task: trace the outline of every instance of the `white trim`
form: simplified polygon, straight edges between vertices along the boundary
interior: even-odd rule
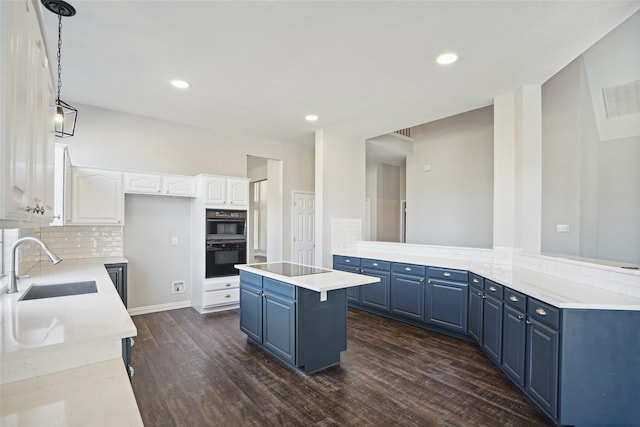
[[[157,312],[184,308],[191,307],[191,300],[182,301],[173,303],[160,304],[147,306],[137,307],[128,309],[128,313],[132,316]]]
[[[314,195],[314,214],[317,214],[315,198],[315,192],[311,191],[296,190],[292,190],[291,193],[291,247],[290,260],[295,261],[295,243],[293,240],[295,233],[296,220],[295,219],[295,208],[296,210],[295,201],[295,195],[298,194]],[[317,229],[313,231],[317,233],[314,240],[314,245],[318,239]],[[316,255],[317,258],[317,252]]]

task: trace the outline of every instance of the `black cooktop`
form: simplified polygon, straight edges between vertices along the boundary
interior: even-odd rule
[[[273,273],[289,277],[317,274],[326,273],[331,271],[312,266],[308,266],[287,262],[275,262],[277,263],[256,264],[250,265],[250,267]]]

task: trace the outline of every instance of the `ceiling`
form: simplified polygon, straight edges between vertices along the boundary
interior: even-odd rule
[[[71,0],[78,14],[63,20],[62,70],[63,74],[62,98],[71,103],[91,105],[210,129],[222,137],[255,138],[291,142],[312,140],[314,131],[321,128],[360,138],[374,137],[491,104],[494,96],[527,84],[541,84],[640,8],[639,1],[388,1],[384,2],[346,1],[87,1]],[[57,35],[57,16],[44,9],[49,56],[55,62]],[[436,55],[446,51],[456,51],[461,59],[451,66],[436,65]],[[192,84],[186,91],[173,88],[168,81],[179,78]],[[307,123],[304,118],[309,112],[320,116],[316,123]]]

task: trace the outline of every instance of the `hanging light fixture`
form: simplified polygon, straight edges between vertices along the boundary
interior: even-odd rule
[[[55,135],[58,137],[69,137],[74,135],[78,110],[60,98],[60,94],[62,85],[61,74],[61,53],[62,41],[61,37],[62,29],[62,17],[70,17],[76,14],[75,8],[63,0],[40,0],[44,7],[58,16],[58,39],[57,62],[57,88],[55,124]]]

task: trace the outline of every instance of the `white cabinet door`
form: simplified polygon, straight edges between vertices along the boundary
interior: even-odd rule
[[[162,192],[162,178],[160,175],[156,175],[133,173],[125,173],[125,191],[129,193],[154,194],[158,194]]]
[[[38,19],[38,11],[31,1],[21,2],[0,2],[0,97],[0,164],[2,176],[0,192],[0,220],[36,222],[46,224],[53,215],[53,138],[49,132],[53,123],[52,92],[52,83],[44,48],[43,38]]]
[[[84,168],[72,168],[71,197],[71,211],[70,224],[122,225],[124,221],[124,197],[122,179],[122,173],[118,172]]]
[[[229,205],[246,207],[248,204],[248,196],[249,190],[248,186],[249,184],[247,179],[243,179],[227,178],[227,201]]]
[[[194,177],[173,175],[163,176],[164,180],[164,191],[167,195],[178,196],[191,197],[195,197],[196,193],[196,181]]]
[[[204,186],[204,194],[205,204],[218,205],[224,205],[226,202],[226,178],[220,177],[205,176],[203,184]]]

